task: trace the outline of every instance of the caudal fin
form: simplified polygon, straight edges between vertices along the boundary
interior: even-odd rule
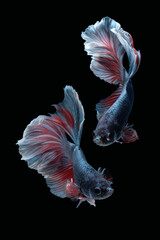
[[[57,112],[49,116],[40,116],[33,120],[31,122],[26,128],[23,134],[23,138],[16,143],[19,145],[19,151],[22,156],[22,160],[26,161],[29,167],[38,171],[38,173],[42,174],[46,180],[47,184],[50,188],[52,193],[62,198],[66,197],[71,198],[78,199],[80,194],[80,189],[76,184],[74,178],[73,170],[72,153],[75,145],[67,140],[66,134],[69,134],[75,144],[80,144],[80,139],[84,118],[84,113],[82,105],[76,92],[72,87],[66,86],[64,90],[64,99],[62,103],[56,105]]]
[[[85,44],[85,49],[88,54],[92,56],[92,59],[90,67],[94,74],[105,81],[111,84],[117,84],[121,83],[121,85],[124,81],[124,69],[122,63],[124,52],[124,48],[115,34],[111,31],[113,28],[118,30],[121,28],[119,23],[108,17],[105,18],[103,18],[99,23],[99,21],[95,24],[90,26],[82,33],[82,37],[85,41],[84,46]]]
[[[90,67],[94,74],[105,81],[111,84],[123,84],[125,80],[127,80],[133,76],[136,72],[140,64],[140,59],[141,57],[140,52],[135,49],[133,45],[133,40],[130,34],[122,29],[119,23],[108,17],[104,17],[99,23],[99,21],[94,24],[89,26],[82,34],[82,37],[85,41],[84,46],[85,44],[85,49],[88,54],[92,56],[92,59]],[[128,75],[126,70],[123,66],[123,57],[126,50],[126,54],[127,53],[129,61],[129,68]]]
[[[114,28],[110,30],[117,36],[117,37],[124,48],[127,54],[129,62],[129,66],[128,75],[129,78],[133,77],[133,76],[137,71],[140,65],[141,57],[140,51],[137,51],[134,47],[133,39],[131,35],[127,32],[122,29],[123,28],[118,29]]]

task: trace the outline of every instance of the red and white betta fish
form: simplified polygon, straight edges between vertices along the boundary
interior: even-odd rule
[[[107,17],[98,22],[94,25],[89,26],[82,34],[82,38],[86,41],[84,43],[87,54],[92,56],[92,59],[90,67],[94,74],[103,80],[111,84],[118,84],[118,88],[108,97],[100,101],[96,106],[97,115],[98,123],[96,128],[94,132],[94,142],[98,145],[102,146],[106,146],[114,143],[115,142],[123,142],[127,143],[136,141],[138,138],[136,131],[127,122],[133,105],[134,97],[134,92],[132,83],[131,79],[138,69],[140,62],[141,57],[140,52],[135,50],[134,46],[132,36],[127,32],[122,29],[119,23],[108,17]],[[129,62],[129,69],[128,71],[124,68],[123,63],[123,58],[125,51],[127,55]]]
[[[22,160],[25,160],[30,168],[34,169],[44,176],[47,184],[53,194],[62,198],[66,197],[75,200],[80,200],[78,206],[83,201],[87,200],[90,204],[95,206],[95,200],[99,200],[107,198],[112,195],[113,191],[111,179],[104,175],[100,168],[97,171],[87,163],[86,159],[83,152],[80,147],[80,143],[84,120],[84,110],[77,93],[71,86],[66,86],[64,90],[64,99],[61,103],[54,105],[56,109],[55,113],[48,116],[40,115],[27,126],[23,134],[23,138],[16,143],[19,145],[19,152],[22,156]],[[72,144],[67,138],[68,134],[73,141]]]

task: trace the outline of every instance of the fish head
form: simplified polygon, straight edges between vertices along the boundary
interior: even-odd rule
[[[84,195],[79,197],[80,201],[77,206],[78,207],[81,203],[82,202],[86,200],[90,204],[96,207],[95,200],[101,200],[105,199],[109,197],[113,194],[114,191],[112,187],[111,186],[112,182],[105,179],[102,175],[102,173],[99,174],[98,172],[96,173],[100,175],[101,176],[95,176],[94,181],[93,180],[90,184],[90,187],[86,189],[86,185],[85,187],[85,191],[84,188],[82,192]],[[98,180],[101,179],[101,181]]]
[[[89,189],[90,196],[92,199],[99,200],[105,199],[111,196],[112,195],[114,190],[113,189],[111,186],[112,182],[105,180],[107,179],[101,178],[103,179],[99,181],[99,180],[97,177],[98,181]]]
[[[108,129],[98,128],[100,129],[96,129],[93,133],[93,139],[94,143],[95,143],[100,146],[107,146],[113,143],[116,139],[116,133],[115,131],[111,131]]]

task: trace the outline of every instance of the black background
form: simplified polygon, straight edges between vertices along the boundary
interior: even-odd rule
[[[144,205],[146,197],[145,183],[147,162],[144,155],[147,151],[148,127],[144,124],[148,116],[146,101],[147,96],[146,83],[150,77],[147,51],[149,42],[148,35],[148,29],[151,23],[149,14],[137,5],[126,6],[122,3],[118,5],[105,3],[92,3],[92,8],[80,3],[68,4],[62,4],[52,6],[40,4],[32,5],[14,6],[12,13],[9,18],[8,29],[7,48],[8,52],[6,53],[8,68],[6,74],[6,95],[10,97],[9,109],[12,120],[9,142],[8,154],[11,154],[9,159],[11,172],[12,172],[9,187],[10,211],[10,217],[18,216],[19,220],[23,222],[27,217],[34,222],[40,221],[43,226],[44,218],[48,225],[50,217],[55,225],[65,226],[66,222],[71,224],[69,231],[73,230],[71,225],[79,219],[83,220],[78,223],[80,234],[91,222],[102,234],[101,224],[105,223],[105,229],[108,233],[111,226],[117,226],[121,223],[123,227],[119,231],[124,235],[126,226],[133,232],[141,228],[141,218],[147,213]],[[72,85],[78,93],[85,111],[85,118],[81,146],[89,163],[96,169],[100,166],[108,169],[113,177],[114,194],[108,199],[101,201],[96,201],[96,209],[85,202],[76,210],[77,203],[67,199],[61,199],[51,194],[45,182],[44,178],[35,171],[28,168],[25,162],[21,161],[16,144],[17,140],[21,139],[24,129],[30,121],[40,115],[46,115],[54,112],[53,103],[60,103],[63,99],[63,88],[67,85]],[[135,99],[133,108],[128,122],[133,124],[139,135],[139,140],[134,143],[126,144],[115,144],[105,148],[95,145],[92,140],[92,132],[97,125],[95,106],[98,101],[109,95],[116,88],[95,77],[89,67],[91,59],[84,50],[83,40],[80,33],[90,25],[108,15],[121,24],[122,28],[132,35],[136,49],[141,51],[142,58],[140,67],[133,79],[133,84],[135,92]],[[133,218],[137,218],[135,224],[131,222]]]

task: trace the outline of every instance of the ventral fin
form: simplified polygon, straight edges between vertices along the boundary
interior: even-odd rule
[[[78,208],[82,202],[86,201],[91,205],[95,207],[96,207],[95,200],[91,198],[87,198],[82,196],[78,198],[80,199],[78,200],[80,200],[76,208]]]

